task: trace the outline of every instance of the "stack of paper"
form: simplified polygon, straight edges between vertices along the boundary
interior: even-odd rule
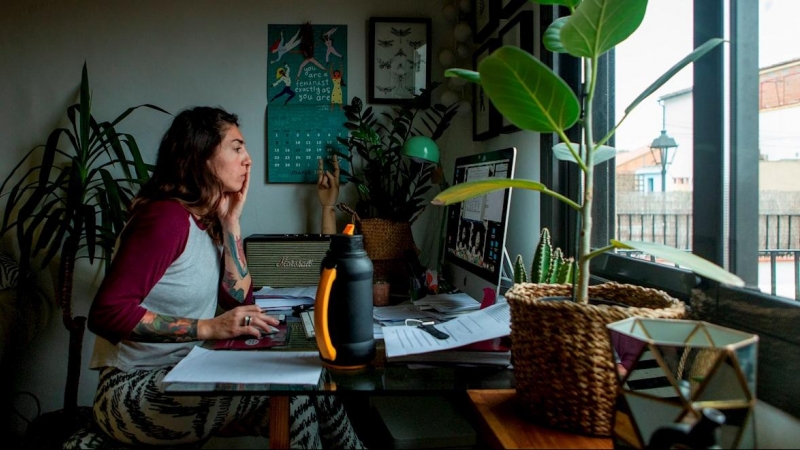
[[[437,311],[441,313],[448,313],[455,314],[478,310],[480,307],[480,303],[466,293],[454,293],[450,294],[429,295],[413,302],[417,307],[423,310],[429,309]]]
[[[319,383],[322,367],[318,352],[262,351],[209,350],[197,346],[164,377],[164,383],[224,383],[257,384],[314,385]]]
[[[313,305],[315,300],[317,286],[303,286],[301,287],[278,288],[264,287],[259,290],[254,292],[255,303],[263,310],[280,310],[289,309],[296,306],[309,305]]]
[[[459,348],[470,344],[504,337],[510,335],[510,312],[508,304],[503,302],[455,318],[446,322],[436,324],[435,327],[449,336],[445,339],[437,339],[420,327],[403,325],[384,327],[383,331],[387,361],[426,362],[434,361],[479,364],[508,364],[510,360],[510,352],[508,348],[500,347],[479,349],[469,349]]]

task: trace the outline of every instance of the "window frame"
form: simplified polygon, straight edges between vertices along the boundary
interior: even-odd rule
[[[592,260],[593,282],[613,281],[626,282],[661,289],[686,302],[692,311],[691,299],[700,296],[712,300],[696,318],[760,335],[757,398],[800,418],[800,406],[790,399],[800,398],[800,381],[795,377],[800,369],[800,361],[788,361],[787,355],[800,355],[800,339],[796,332],[800,327],[800,303],[762,293],[758,289],[758,239],[758,217],[751,212],[758,209],[758,153],[751,150],[758,147],[758,66],[758,3],[750,0],[694,0],[694,47],[713,37],[724,37],[727,8],[731,41],[694,63],[693,111],[694,165],[696,171],[704,167],[720,168],[693,176],[694,190],[704,195],[693,195],[693,252],[729,269],[745,280],[747,288],[721,286],[685,270],[614,254],[606,254]],[[605,243],[615,235],[615,169],[613,161],[598,166],[600,176],[596,178],[593,243]],[[568,231],[577,229],[574,215],[565,205],[541,196],[541,226],[550,228],[553,244],[571,250],[577,238]],[[606,107],[594,122],[601,136],[614,125],[614,50],[609,53],[598,75],[600,86],[597,106]],[[551,152],[543,151],[541,157],[541,176],[544,183],[572,196],[576,194],[577,168],[554,159]],[[573,87],[579,81],[580,68],[569,55],[551,53],[542,47],[542,59]],[[541,34],[554,19],[570,13],[560,7],[540,7]],[[541,134],[541,149],[551,148],[556,139],[553,135]],[[774,317],[778,320],[752,320],[747,311]],[[729,242],[725,242],[725,229],[729,230]],[[724,207],[726,199],[730,202],[728,212]]]

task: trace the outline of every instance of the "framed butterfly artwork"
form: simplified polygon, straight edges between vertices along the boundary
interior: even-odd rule
[[[431,18],[404,18],[372,17],[369,24],[369,53],[368,102],[378,104],[399,104],[410,100],[428,86],[430,79],[430,64],[432,51],[431,34]]]

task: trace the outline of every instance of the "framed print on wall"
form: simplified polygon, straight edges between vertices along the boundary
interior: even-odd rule
[[[482,141],[497,136],[499,132],[501,118],[498,112],[485,94],[481,85],[476,83],[472,85],[473,87],[473,102],[472,106],[473,116],[473,141]],[[489,39],[473,53],[473,70],[477,70],[479,64],[484,59],[493,51],[498,47],[498,39]]]
[[[500,3],[498,0],[472,0],[472,27],[474,31],[473,38],[473,42],[477,44],[483,43],[496,29],[499,25]]]
[[[431,34],[431,18],[400,18],[372,17],[369,26],[369,71],[368,102],[379,104],[398,104],[410,100],[430,83],[430,64],[432,51]]]
[[[520,12],[501,29],[498,34],[498,47],[506,45],[515,46],[532,54],[534,50],[533,10],[526,10]],[[504,117],[500,117],[500,133],[511,133],[520,130]]]

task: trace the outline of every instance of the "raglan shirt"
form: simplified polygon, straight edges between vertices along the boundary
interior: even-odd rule
[[[90,368],[113,366],[125,371],[137,369],[151,369],[174,365],[201,341],[166,343],[137,342],[126,339],[148,310],[158,314],[191,319],[208,319],[214,317],[218,304],[226,309],[240,305],[221,285],[222,250],[193,217],[178,201],[162,200],[146,204],[130,220],[120,237],[119,245],[109,272],[104,279],[90,309],[88,320],[89,329],[97,335]],[[244,304],[253,304],[252,287],[248,291]]]

